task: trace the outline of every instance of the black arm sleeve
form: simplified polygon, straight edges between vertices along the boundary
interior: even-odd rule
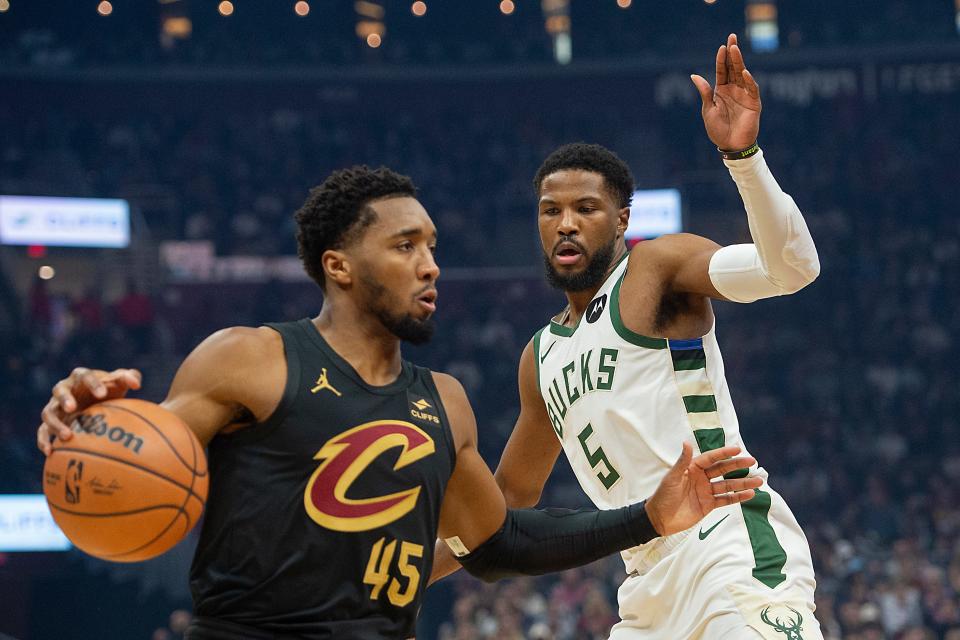
[[[456,558],[469,573],[487,582],[520,575],[536,575],[563,570],[587,564],[616,552],[647,542],[658,536],[645,511],[645,501],[621,509],[597,511],[574,511],[558,509],[536,510],[509,510],[503,526],[490,538],[470,553]]]

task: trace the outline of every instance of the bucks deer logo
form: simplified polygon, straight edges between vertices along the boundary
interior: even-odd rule
[[[760,615],[762,621],[774,628],[777,632],[785,634],[788,640],[803,640],[801,633],[802,629],[803,617],[798,611],[789,606],[785,607],[796,615],[796,620],[792,617],[787,617],[786,622],[781,621],[779,616],[774,618],[772,622],[768,614],[771,607],[767,606],[763,610]]]

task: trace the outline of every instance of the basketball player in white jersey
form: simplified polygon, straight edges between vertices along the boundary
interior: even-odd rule
[[[716,57],[716,88],[697,75],[692,78],[703,100],[702,113],[709,138],[717,145],[744,201],[753,243],[722,247],[708,239],[688,234],[664,236],[627,249],[624,239],[634,182],[625,163],[598,145],[566,145],[549,156],[534,178],[539,200],[538,223],[549,281],[566,292],[568,307],[536,334],[522,355],[519,371],[521,414],[495,474],[510,507],[534,506],[562,448],[587,496],[601,509],[621,507],[651,494],[685,441],[705,451],[728,445],[743,446],[715,334],[711,299],[745,302],[794,293],[814,280],[820,271],[817,252],[800,211],[771,175],[757,144],[761,106],[758,87],[745,65],[734,34]],[[689,530],[623,552],[627,575],[618,595],[621,620],[612,630],[613,640],[822,640],[813,611],[815,581],[807,540],[784,501],[766,482],[750,502],[720,509]],[[758,467],[752,473],[766,479],[766,471]]]

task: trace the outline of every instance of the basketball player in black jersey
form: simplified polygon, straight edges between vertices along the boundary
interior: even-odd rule
[[[754,463],[731,447],[693,458],[689,446],[649,501],[612,512],[508,511],[493,476],[477,451],[476,422],[463,388],[454,378],[419,367],[401,359],[400,342],[422,343],[430,337],[437,296],[436,231],[410,180],[385,169],[354,168],[334,173],[312,193],[297,215],[299,252],[306,271],[324,290],[324,303],[318,317],[257,328],[234,327],[217,332],[200,344],[183,362],[162,405],[182,418],[208,448],[211,479],[209,498],[190,577],[196,617],[186,637],[193,639],[280,638],[403,639],[413,635],[416,614],[431,570],[434,540],[444,538],[467,570],[487,580],[523,573],[537,574],[583,564],[656,537],[689,528],[713,508],[750,499],[760,479],[720,480],[721,475]],[[38,447],[49,455],[52,437],[70,438],[70,416],[86,406],[140,388],[140,374],[134,370],[100,371],[80,368],[55,386],[38,431]]]

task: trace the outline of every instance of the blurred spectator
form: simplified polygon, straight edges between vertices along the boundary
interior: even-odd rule
[[[154,306],[150,296],[141,290],[133,280],[128,280],[125,293],[115,302],[115,312],[118,325],[123,328],[127,336],[131,339],[139,353],[146,353],[150,351],[154,317]]]

